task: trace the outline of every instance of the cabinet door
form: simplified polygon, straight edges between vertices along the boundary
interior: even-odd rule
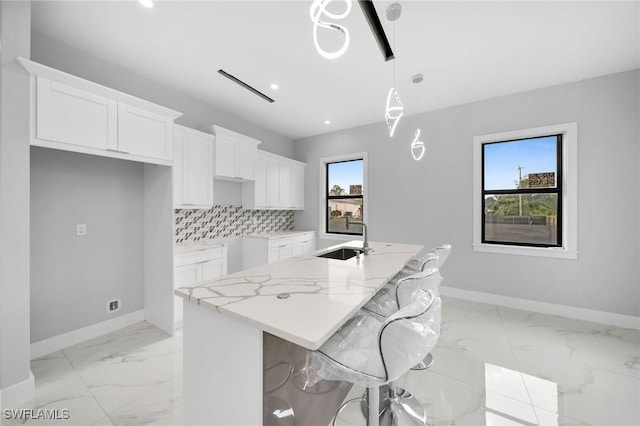
[[[212,139],[209,135],[194,131],[190,133],[185,152],[185,158],[184,175],[186,183],[184,197],[185,204],[204,205],[213,205],[213,172],[212,168],[213,156],[212,152],[213,148],[213,143]]]
[[[173,189],[173,199],[174,205],[180,205],[184,203],[184,188],[187,184],[184,180],[184,169],[183,165],[184,159],[184,148],[186,140],[186,132],[182,130],[179,126],[174,126],[173,159],[172,167]]]
[[[314,251],[315,247],[314,241],[306,241],[302,243],[302,254],[308,254]]]
[[[263,158],[258,157],[256,160],[255,170],[254,197],[254,208],[263,208],[268,206],[268,175],[267,160]]]
[[[223,259],[217,259],[204,262],[198,264],[200,270],[201,276],[199,277],[201,282],[209,281],[222,276],[224,274],[223,269]]]
[[[256,155],[257,149],[255,145],[247,142],[239,141],[237,148],[237,177],[249,180],[255,180],[255,171]]]
[[[294,209],[304,209],[304,184],[305,186],[304,177],[304,167],[296,165],[291,167],[291,196],[292,198],[291,203]]]
[[[237,146],[237,138],[230,135],[221,133],[216,135],[215,144],[215,175],[217,176],[233,178],[237,176],[236,168]]]
[[[292,208],[291,197],[291,166],[283,163],[279,165],[279,206],[283,208]]]
[[[117,147],[117,102],[85,91],[37,76],[36,89],[36,137],[40,139],[77,145],[104,150]]]
[[[276,262],[280,260],[280,248],[278,247],[268,248],[268,254],[267,263],[272,263]]]
[[[293,245],[284,245],[286,246],[281,246],[279,249],[279,260],[284,260],[293,257]]]
[[[292,252],[292,257],[296,257],[302,255],[303,253],[303,244],[302,242],[299,242],[292,244],[291,248]]]
[[[267,172],[268,176],[267,183],[267,205],[273,208],[277,208],[281,206],[280,201],[280,186],[279,182],[280,176],[280,166],[279,162],[272,160],[267,160]]]
[[[197,284],[198,280],[197,278],[198,272],[197,264],[189,264],[174,268],[174,288],[185,287],[191,287]],[[183,317],[183,299],[178,296],[174,296],[174,322],[181,321]]]
[[[172,121],[163,116],[135,107],[119,102],[118,105],[118,151],[140,156],[158,159],[171,160],[171,152]]]

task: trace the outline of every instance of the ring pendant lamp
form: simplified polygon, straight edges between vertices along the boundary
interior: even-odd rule
[[[350,39],[349,32],[345,26],[334,23],[321,20],[324,17],[335,20],[340,20],[346,18],[350,12],[352,7],[352,0],[344,0],[346,8],[344,12],[340,13],[332,13],[327,10],[328,5],[336,0],[314,0],[310,8],[310,16],[314,25],[313,30],[313,39],[316,49],[321,56],[327,59],[334,59],[343,55],[349,47]],[[337,50],[331,52],[323,49],[320,45],[318,38],[318,32],[320,28],[334,30],[344,34],[345,39],[343,45]]]

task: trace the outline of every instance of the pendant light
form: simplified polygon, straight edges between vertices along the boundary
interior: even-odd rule
[[[397,126],[404,113],[404,108],[397,91],[395,88],[395,59],[393,65],[393,87],[389,90],[386,103],[385,114],[385,120],[387,124],[389,132],[389,137],[393,137]],[[395,22],[400,16],[402,10],[400,3],[392,3],[387,9],[386,14],[388,20],[392,22],[393,34],[393,38],[394,50],[395,48]]]
[[[419,127],[419,90],[418,85],[423,79],[423,74],[417,74],[412,77],[413,84],[416,84],[416,106],[417,104],[416,113],[416,129],[413,140],[411,144],[411,153],[414,160],[418,161],[422,159],[426,152],[426,147],[424,143],[419,139],[421,131]]]
[[[310,8],[310,15],[311,19],[314,24],[313,31],[313,40],[318,53],[323,57],[329,59],[334,59],[343,55],[349,47],[350,39],[349,31],[344,26],[334,23],[325,22],[320,20],[322,16],[335,20],[341,20],[348,16],[351,10],[352,4],[352,0],[344,0],[346,8],[343,13],[338,14],[327,11],[327,6],[335,0],[314,0]],[[338,50],[331,52],[324,50],[320,45],[318,39],[318,27],[333,30],[343,33],[345,37],[343,46]]]

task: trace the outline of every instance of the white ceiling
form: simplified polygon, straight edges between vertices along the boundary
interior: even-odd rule
[[[403,12],[395,27],[384,17],[389,1],[373,1],[396,54],[396,60],[385,63],[356,0],[348,17],[340,22],[351,32],[351,46],[343,57],[333,60],[322,59],[314,48],[309,13],[310,1],[156,1],[154,8],[148,9],[134,2],[57,1],[34,2],[32,9],[32,29],[207,102],[288,137],[295,139],[336,130],[382,121],[387,92],[393,81],[394,66],[396,85],[408,115],[416,112],[416,88],[410,77],[419,71],[426,78],[419,86],[421,112],[572,81],[633,69],[640,67],[639,6],[638,1],[616,2],[461,2],[401,1]],[[216,73],[220,67],[277,100],[271,105]],[[337,33],[324,30],[319,36],[330,48]],[[276,81],[281,87],[275,92],[268,86]],[[336,0],[331,7],[340,8],[344,1]]]

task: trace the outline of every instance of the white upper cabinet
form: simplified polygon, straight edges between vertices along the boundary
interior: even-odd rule
[[[37,76],[36,81],[37,99],[36,122],[36,138],[43,140],[65,143],[105,150],[117,143],[117,101]]]
[[[215,125],[207,129],[215,133],[214,156],[214,177],[221,179],[239,181],[250,181],[255,179],[255,172],[257,147],[261,142],[257,140],[233,131]]]
[[[305,206],[305,165],[302,163],[298,164],[291,164],[291,202],[293,209],[298,210],[303,210]]]
[[[31,75],[31,145],[109,157],[166,165],[171,165],[172,161],[173,120],[181,115],[177,112],[109,88],[25,59],[17,59]]]
[[[173,160],[173,182],[174,206],[180,208],[211,208],[213,204],[213,149],[214,139],[212,135],[174,124]]]
[[[285,157],[258,150],[255,171],[255,182],[248,182],[243,184],[243,207],[247,209],[280,209],[285,210],[304,209],[304,172],[305,164]]]
[[[163,160],[171,160],[172,156],[172,132],[173,120],[161,115],[139,108],[119,102],[118,105],[118,142],[115,150],[134,155]]]

